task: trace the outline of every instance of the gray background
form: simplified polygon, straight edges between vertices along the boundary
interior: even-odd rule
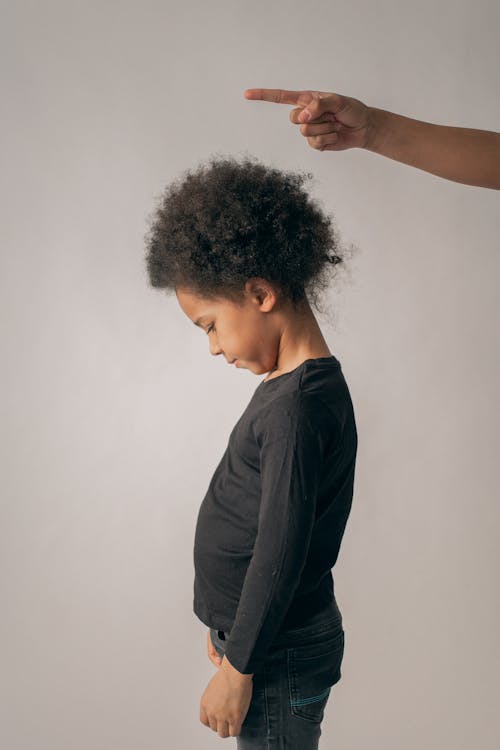
[[[498,191],[456,184],[358,148],[337,153],[314,151],[288,117],[291,107],[244,100],[243,91],[251,87],[310,88],[352,95],[368,104],[431,122],[499,131],[500,114],[498,62],[500,7],[495,1],[263,2],[18,2],[2,3],[1,311],[2,365],[0,567],[0,745],[11,750],[109,750],[221,747],[221,738],[199,721],[199,699],[216,668],[207,660],[206,628],[192,613],[192,541],[198,508],[232,427],[261,378],[210,356],[207,341],[181,311],[175,298],[148,287],[143,261],[145,220],[164,184],[213,153],[251,154],[285,169],[310,169],[315,175],[314,193],[335,216],[345,239],[361,248],[351,265],[351,279],[331,289],[335,324],[320,322],[332,352],[341,360],[355,406],[359,444],[354,504],[333,577],[347,637],[342,677],[327,706],[320,745],[341,750],[494,749],[499,742],[498,439],[500,216]]]

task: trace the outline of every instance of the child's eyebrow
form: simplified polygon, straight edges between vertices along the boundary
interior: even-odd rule
[[[198,326],[200,326],[200,321],[206,316],[202,316],[197,319],[198,320],[193,321],[194,324]]]

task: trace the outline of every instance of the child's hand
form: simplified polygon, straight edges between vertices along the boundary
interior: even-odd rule
[[[373,135],[374,123],[370,115],[371,109],[362,102],[357,99],[333,93],[307,90],[303,91],[295,91],[276,89],[246,89],[244,93],[245,98],[253,100],[262,100],[277,103],[299,105],[289,113],[290,121],[300,125],[300,131],[307,139],[310,146],[321,151],[327,150],[337,151],[355,147],[366,148]],[[306,112],[310,112],[311,118],[307,121]]]
[[[232,666],[225,656],[221,667],[216,674],[212,677],[200,699],[200,721],[208,727],[217,732],[220,737],[238,736],[241,732],[241,728],[249,709],[253,693],[253,674],[241,674]]]
[[[208,643],[208,657],[219,669],[221,665],[222,657],[218,653],[215,648],[212,642],[210,634],[210,630],[208,630],[208,635],[207,639]]]

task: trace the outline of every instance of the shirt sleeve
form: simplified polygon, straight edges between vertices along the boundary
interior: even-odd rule
[[[261,497],[257,533],[250,562],[246,573],[234,622],[227,640],[225,654],[231,665],[243,674],[256,673],[261,669],[270,646],[291,604],[306,562],[316,514],[317,498],[326,451],[328,419],[325,415],[325,408],[299,392],[292,406],[287,400],[268,417],[258,436],[260,448]]]

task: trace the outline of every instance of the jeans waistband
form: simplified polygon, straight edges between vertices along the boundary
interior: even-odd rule
[[[302,643],[306,639],[321,635],[329,631],[340,631],[343,627],[342,615],[334,599],[327,607],[307,619],[304,624],[298,627],[291,627],[279,632],[277,636],[273,639],[272,647],[284,647]],[[229,639],[230,631],[216,630],[217,636],[220,640],[225,641]]]

